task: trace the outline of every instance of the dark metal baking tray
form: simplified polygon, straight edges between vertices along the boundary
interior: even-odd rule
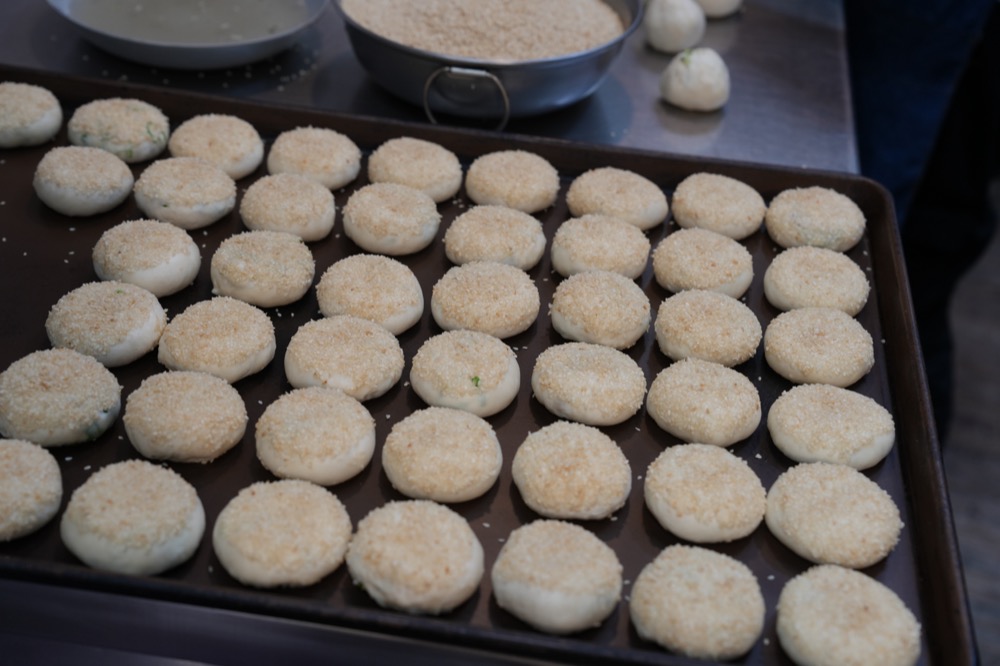
[[[685,175],[704,170],[733,176],[756,188],[768,200],[787,187],[817,185],[835,188],[857,201],[868,219],[868,234],[849,255],[869,273],[874,295],[858,317],[876,340],[876,368],[854,388],[892,409],[897,425],[897,444],[886,460],[868,472],[899,504],[905,524],[900,544],[886,560],[865,571],[899,593],[924,626],[921,663],[967,663],[975,661],[975,646],[938,446],[933,430],[893,210],[886,192],[874,182],[853,175],[772,167],[390,121],[254,103],[110,81],[74,78],[30,70],[0,68],[0,78],[44,85],[57,95],[68,114],[83,101],[112,96],[135,96],[162,107],[174,125],[196,113],[232,113],[252,123],[269,142],[282,130],[308,125],[330,127],[349,135],[367,152],[390,137],[408,135],[436,141],[456,152],[466,164],[481,153],[518,147],[543,155],[559,169],[565,187],[574,176],[594,166],[618,166],[644,174],[669,192]],[[380,609],[351,580],[344,566],[311,588],[263,591],[242,587],[225,573],[206,538],[190,561],[158,577],[131,577],[98,572],[82,566],[60,542],[57,519],[34,535],[0,545],[0,576],[251,613],[359,629],[552,660],[578,662],[677,664],[690,662],[639,638],[629,623],[626,600],[601,627],[562,639],[537,633],[499,608],[492,598],[488,574],[472,599],[443,617],[420,617]],[[131,199],[114,211],[92,218],[68,218],[50,211],[34,195],[31,184],[34,167],[50,145],[0,151],[0,369],[30,352],[49,347],[43,326],[49,308],[62,294],[95,278],[90,249],[105,228],[140,215]],[[500,480],[483,498],[453,507],[466,517],[484,545],[487,571],[510,530],[537,517],[523,504],[510,478],[510,459],[526,433],[555,419],[531,397],[527,379],[539,351],[561,339],[551,328],[544,305],[538,320],[528,331],[507,341],[517,349],[524,387],[513,405],[492,418],[506,457]],[[172,465],[198,488],[211,526],[224,504],[248,483],[272,478],[254,457],[253,424],[266,405],[288,389],[279,359],[295,328],[319,315],[313,291],[298,303],[267,311],[276,325],[279,355],[263,372],[236,383],[252,420],[246,437],[236,448],[208,465]],[[625,599],[640,569],[675,539],[662,529],[643,505],[641,475],[663,447],[675,444],[643,411],[621,425],[605,429],[626,451],[635,480],[628,504],[611,520],[583,523],[615,549],[624,566]],[[740,664],[788,663],[774,636],[775,602],[784,582],[810,565],[776,541],[763,525],[747,539],[711,547],[743,560],[757,574],[768,606],[764,635]],[[136,457],[120,422],[96,442],[53,449],[63,471],[66,497],[91,473],[109,462]],[[378,451],[371,465],[359,477],[333,488],[355,522],[388,499],[400,499],[381,472]],[[162,300],[171,315],[212,294],[207,265],[220,240],[243,228],[236,213],[205,229],[192,232],[203,253],[203,269],[194,286]],[[759,474],[766,488],[791,462],[775,449],[763,424],[753,436],[731,448]],[[394,423],[424,405],[402,381],[386,395],[365,404],[376,418],[379,446]],[[762,230],[744,242],[754,257],[756,278],[745,299],[765,326],[777,312],[764,300],[760,277],[777,249]],[[789,384],[771,371],[760,352],[740,368],[759,387],[764,411]],[[405,260],[420,277],[428,299],[433,282],[450,266],[439,243]],[[317,260],[317,278],[335,260],[359,250],[341,234],[339,222],[333,236],[310,245]],[[642,365],[649,381],[667,364],[651,331],[628,353]],[[115,371],[126,396],[147,376],[162,370],[152,354]],[[400,337],[408,362],[424,339],[439,331],[427,311],[418,325]],[[546,257],[530,272],[547,304],[558,280]],[[549,237],[568,215],[563,199],[539,215]],[[668,295],[647,271],[639,281],[655,307]],[[470,203],[462,198],[442,204],[442,231]],[[338,209],[366,178],[336,193]],[[676,227],[670,224],[648,232],[653,245]],[[240,193],[264,171],[239,182]],[[54,143],[66,143],[64,130]]]

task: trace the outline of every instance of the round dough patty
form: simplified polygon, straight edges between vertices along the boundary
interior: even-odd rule
[[[61,520],[60,533],[65,546],[88,566],[98,569],[133,575],[156,575],[181,564],[191,557],[199,545],[205,529],[205,513],[195,487],[174,471],[145,461],[131,460],[108,465],[98,470],[73,492]]]
[[[819,565],[811,568],[786,583],[778,598],[776,628],[779,641],[783,649],[798,664],[881,664],[887,666],[913,666],[920,656],[920,624],[897,594],[880,582],[860,572],[833,565]]]
[[[815,186],[811,187],[789,189],[781,192],[771,202],[766,212],[765,223],[768,234],[781,247],[788,248],[805,245],[825,248],[841,252],[849,250],[859,242],[864,233],[866,222],[863,212],[850,198],[831,189]]]
[[[872,337],[859,322],[842,311],[830,308],[800,308],[780,314],[770,322],[763,336],[765,358],[769,366],[781,376],[795,383],[820,383],[846,388],[863,378],[874,366],[874,349]]]
[[[216,166],[234,180],[238,180],[253,173],[263,161],[264,149],[263,142],[258,132],[249,122],[235,116],[222,114],[201,114],[186,120],[175,129],[168,142],[169,151],[173,157],[196,157]]]
[[[537,357],[532,373],[531,386],[536,399],[556,416],[590,425],[601,426],[619,424],[639,412],[646,392],[646,380],[642,370],[634,360],[623,352],[604,346],[590,343],[572,342],[549,347]]]
[[[165,149],[170,133],[169,120],[158,107],[138,99],[124,98],[109,98],[91,101],[80,106],[73,112],[67,124],[67,135],[71,145],[96,147],[111,153],[128,163],[142,162],[154,158]]]
[[[133,188],[136,204],[147,215],[188,230],[203,228],[219,220],[234,209],[236,198],[236,186],[234,180],[218,167],[198,158],[190,157],[174,157],[155,161],[141,173]]]
[[[375,424],[372,415],[358,400],[337,389],[314,386],[292,390],[268,405],[256,423],[255,436],[257,456],[263,466],[278,477],[299,479],[325,486],[337,485],[358,475],[367,467],[373,456],[375,447]]]
[[[117,419],[121,406],[121,389],[115,376],[94,358],[69,349],[51,349],[32,353],[12,363],[0,376],[0,436],[26,440],[48,447],[92,441],[101,436]]]
[[[0,84],[0,148],[9,148],[38,145],[52,139],[61,127],[63,115],[58,99],[46,88],[30,84],[3,80]]]
[[[528,213],[534,213],[554,205],[560,185],[558,172],[547,160],[536,154],[521,150],[504,150],[482,155],[475,159],[468,169],[465,185],[467,194],[474,203],[482,205],[501,205]]]
[[[593,520],[606,518],[625,505],[631,490],[631,469],[627,459],[617,443],[597,428],[577,423],[558,421],[529,434],[518,448],[513,459],[511,471],[513,480],[526,504],[535,512],[549,518]]]
[[[441,216],[433,199],[423,192],[405,185],[385,182],[366,185],[352,194],[343,209],[343,222],[345,235],[366,251],[391,255],[409,255],[424,249],[433,241],[439,227]]]
[[[133,189],[134,178],[126,163],[111,153],[98,148],[79,146],[62,146],[53,148],[46,153],[39,162],[33,175],[33,187],[38,197],[46,206],[64,215],[84,217],[108,211],[122,203]]]
[[[411,137],[398,137],[385,141],[368,157],[368,177],[371,182],[392,182],[408,186],[422,191],[438,203],[442,202],[456,195],[461,187],[463,175],[461,164],[453,152],[436,143]]]
[[[356,533],[349,546],[346,560],[352,578],[381,606],[418,614],[443,614],[465,602],[476,591],[484,573],[484,555],[482,546],[466,520],[459,514],[444,506],[428,500],[408,500],[388,503],[371,511],[358,523]]]
[[[544,255],[546,240],[541,223],[533,216],[515,209],[497,205],[483,205],[473,207],[455,218],[446,231],[443,239],[446,255],[451,262],[459,265],[476,261],[492,261],[505,263],[526,271],[534,267]]]
[[[652,260],[655,279],[659,285],[673,292],[695,289],[715,291],[739,299],[751,285],[754,274],[752,256],[744,246],[730,237],[703,228],[688,228],[675,231],[663,239],[655,249]]]
[[[105,231],[94,246],[92,255],[95,271],[102,280],[114,280],[131,283],[148,290],[158,297],[170,295],[190,285],[197,277],[201,264],[201,254],[197,245],[188,233],[175,225],[151,219],[138,219],[123,222]]]
[[[0,486],[0,543],[22,537],[35,532],[49,522],[58,513],[63,493],[62,475],[57,461],[50,452],[38,445],[24,440],[10,439],[0,439],[0,479],[4,480]]]
[[[314,584],[335,570],[343,563],[352,531],[352,524],[346,509],[337,497],[320,486],[300,480],[281,480],[272,482],[258,482],[239,491],[220,512],[212,532],[213,549],[228,573],[245,585],[266,588],[282,586],[302,587]]]
[[[798,464],[780,475],[768,492],[765,520],[770,531],[792,551],[811,562],[857,568],[866,568],[885,558],[897,543],[903,526],[898,508],[890,496],[873,481],[857,470],[845,465],[816,462]]]
[[[761,195],[749,185],[731,177],[710,173],[695,173],[685,178],[675,189],[672,204],[674,217],[680,227],[707,229],[737,240],[745,238],[757,231],[763,223],[767,207]]]
[[[713,660],[733,659],[747,653],[757,641],[763,630],[765,611],[764,599],[757,579],[746,565],[730,556],[697,546],[674,545],[666,548],[650,563],[643,568],[633,585],[629,607],[631,620],[641,638],[653,641],[670,650],[690,657]]]
[[[622,566],[615,552],[591,532],[575,524],[554,520],[538,520],[512,530],[500,551],[491,571],[491,580],[497,604],[534,628],[551,634],[567,634],[598,626],[612,613],[620,600],[622,585]]]
[[[591,270],[605,270],[618,273],[630,279],[635,279],[641,276],[647,265],[651,244],[642,230],[626,221],[605,215],[591,214],[568,220],[559,226],[554,235],[550,251],[553,269],[565,277]]]
[[[332,129],[311,127],[299,127],[279,134],[268,153],[266,166],[269,174],[292,173],[311,178],[332,191],[351,183],[359,174],[361,165],[361,151],[350,138]]]
[[[239,392],[223,379],[206,373],[185,371],[169,371],[151,376],[143,380],[140,386],[127,397],[123,422],[129,440],[138,452],[147,458],[180,462],[210,462],[238,444],[245,433],[248,417],[244,402]]]
[[[647,412],[660,427],[684,442],[694,442],[727,447],[752,435],[759,424],[762,415],[760,398],[757,389],[746,376],[728,367],[698,359],[685,359],[674,363],[660,372],[650,385],[647,400]]]
[[[334,228],[336,217],[335,201],[331,191],[314,180],[294,173],[280,173],[265,176],[257,180],[247,188],[240,202],[239,213],[247,229],[287,232],[297,235],[307,242],[317,241],[327,237]]]
[[[636,283],[620,274],[607,271],[589,271],[570,276],[558,285],[552,299],[550,313],[553,328],[563,337],[570,340],[600,344],[617,349],[626,349],[633,346],[647,331],[651,318],[649,299]]]
[[[223,240],[212,257],[210,272],[214,294],[229,296],[263,308],[285,305],[296,302],[308,292],[314,278],[315,264],[311,250],[300,237],[290,233],[260,230],[236,234]]]
[[[432,290],[430,308],[435,322],[445,330],[468,329],[482,332],[504,339],[526,331],[535,321],[540,309],[540,297],[538,289],[528,274],[512,266],[496,262],[474,262],[451,268],[437,281]]]
[[[320,311],[325,317],[348,314],[370,320],[384,327],[395,335],[399,335],[417,323],[423,314],[424,302],[422,287],[411,269],[399,261],[386,256],[370,254],[360,254],[349,256],[334,263],[324,272],[315,289]]]
[[[602,167],[587,171],[575,178],[568,189],[566,199],[570,213],[575,217],[591,214],[598,214],[619,218],[643,230],[655,227],[666,219],[669,209],[665,194],[655,183],[640,174],[627,170],[611,167]]]
[[[765,272],[763,280],[764,294],[768,301],[781,311],[805,307],[827,307],[842,310],[850,316],[856,316],[866,304],[871,288],[863,270],[852,260],[844,254],[823,248],[801,246],[787,249],[775,257]]]
[[[745,362],[754,357],[762,337],[762,328],[756,316],[750,308],[739,300],[718,292],[701,290],[688,290],[676,294],[664,300],[658,310],[654,325],[657,341],[660,349],[667,357],[677,360],[688,358],[697,358],[731,367]]]
[[[492,426],[482,418],[467,411],[440,407],[429,407],[412,413],[395,424],[385,440],[382,452],[382,466],[392,486],[402,494],[415,499],[427,499],[443,503],[464,502],[483,495],[494,485],[500,473],[502,462],[502,449]]]

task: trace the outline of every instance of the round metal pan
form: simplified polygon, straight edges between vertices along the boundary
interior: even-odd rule
[[[390,93],[425,109],[429,119],[436,121],[436,113],[471,118],[499,118],[501,129],[509,118],[541,114],[570,105],[592,94],[600,85],[627,38],[640,25],[643,8],[642,0],[604,0],[620,17],[625,28],[623,34],[608,43],[589,50],[555,58],[507,63],[501,63],[450,56],[409,47],[376,34],[360,25],[343,11],[340,0],[333,2],[344,19],[348,36],[357,59],[376,83]]]
[[[329,0],[300,0],[304,8],[301,20],[286,29],[258,38],[208,43],[189,43],[171,40],[168,35],[161,40],[148,40],[111,31],[108,26],[87,17],[83,10],[84,2],[93,0],[46,0],[53,9],[79,28],[85,39],[100,48],[121,58],[142,64],[172,69],[193,70],[219,69],[247,64],[272,56],[292,46],[301,32],[310,26],[322,15],[329,5]]]

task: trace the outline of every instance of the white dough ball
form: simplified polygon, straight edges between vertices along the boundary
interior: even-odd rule
[[[646,5],[643,23],[648,44],[654,49],[668,53],[677,53],[696,46],[703,38],[706,26],[705,12],[696,0],[649,0]]]
[[[663,99],[669,103],[681,108],[694,111],[714,111],[723,107],[728,101],[730,92],[730,79],[727,66],[719,54],[713,49],[706,47],[700,47],[680,53],[672,59],[660,77],[660,92]]]

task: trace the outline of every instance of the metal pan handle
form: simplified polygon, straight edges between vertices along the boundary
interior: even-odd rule
[[[502,117],[495,131],[500,131],[504,129],[510,118],[510,102],[508,94],[501,80],[491,72],[485,70],[448,66],[444,66],[437,69],[428,76],[425,82],[423,90],[423,104],[426,115],[432,124],[439,124],[430,107],[429,100],[431,88],[437,78],[443,74],[452,74],[465,77],[486,79],[492,82],[498,90],[502,99],[504,108]]]

